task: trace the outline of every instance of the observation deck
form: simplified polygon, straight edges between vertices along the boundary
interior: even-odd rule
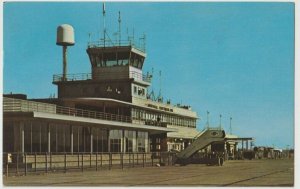
[[[106,76],[109,75],[113,75],[115,74],[113,73],[109,72],[111,73],[107,73],[107,75],[104,74],[92,75],[92,73],[83,73],[71,74],[67,74],[65,78],[64,79],[63,74],[57,74],[53,75],[53,83],[56,84],[60,82],[80,81],[93,80],[91,79],[99,80],[103,80],[108,77]],[[131,78],[137,81],[143,81],[141,82],[151,83],[151,76],[146,74],[142,74],[134,71],[130,71],[128,76],[128,73],[115,73],[116,74],[117,74],[119,79]]]
[[[88,46],[87,44],[88,49],[93,48],[110,48],[114,47],[115,48],[130,47],[135,49],[145,54],[146,52],[146,50],[145,45],[140,42],[138,43],[133,40],[104,40],[100,40],[98,41],[94,41],[88,42]]]

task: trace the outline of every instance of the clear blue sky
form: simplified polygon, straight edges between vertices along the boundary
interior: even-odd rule
[[[294,3],[197,3],[106,3],[106,20],[108,31],[111,35],[117,31],[117,23],[118,11],[121,10],[123,36],[126,36],[127,27],[131,34],[133,27],[137,37],[145,32],[147,36],[146,45],[148,56],[145,63],[144,71],[150,71],[154,67],[154,89],[157,93],[159,89],[158,72],[162,70],[162,92],[165,99],[170,99],[173,104],[181,103],[191,105],[201,118],[198,123],[198,128],[203,129],[206,123],[206,110],[210,111],[210,126],[219,126],[219,114],[222,114],[222,125],[228,132],[229,126],[229,117],[233,117],[232,123],[233,133],[243,137],[255,137],[255,145],[267,145],[285,148],[287,144],[293,147],[294,137]],[[52,85],[52,74],[62,73],[62,49],[56,45],[56,29],[58,25],[65,23],[71,24],[75,30],[76,45],[69,48],[68,61],[68,73],[90,73],[90,64],[85,50],[88,42],[88,33],[93,33],[93,39],[97,39],[102,28],[102,3],[28,3],[10,2],[4,4],[4,93],[25,93],[30,98],[46,98],[57,91],[56,86]]]

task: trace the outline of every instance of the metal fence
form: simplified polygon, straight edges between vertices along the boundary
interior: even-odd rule
[[[31,174],[35,174],[56,172],[85,171],[92,170],[97,171],[104,170],[119,169],[139,167],[153,166],[157,166],[158,163],[161,166],[170,166],[174,164],[175,160],[175,153],[169,152],[154,152],[152,153],[3,153],[3,175],[7,176],[21,176]]]

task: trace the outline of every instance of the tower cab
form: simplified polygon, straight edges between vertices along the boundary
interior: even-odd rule
[[[61,98],[87,97],[102,98],[107,98],[125,101],[128,102],[132,102],[132,97],[146,99],[147,95],[147,88],[151,83],[151,75],[149,74],[143,75],[142,69],[146,56],[145,49],[136,45],[131,40],[119,42],[106,41],[102,41],[93,43],[89,43],[86,51],[88,55],[91,65],[91,74],[79,74],[67,75],[65,80],[59,75],[55,75],[53,82],[54,84],[58,85],[58,97]]]

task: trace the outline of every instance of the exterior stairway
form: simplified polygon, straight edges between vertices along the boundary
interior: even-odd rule
[[[178,153],[177,156],[177,160],[181,162],[186,160],[192,156],[193,154],[209,145],[210,144],[214,142],[219,142],[224,141],[225,135],[225,131],[219,128],[209,128],[203,131],[195,137],[195,141],[186,148]]]

